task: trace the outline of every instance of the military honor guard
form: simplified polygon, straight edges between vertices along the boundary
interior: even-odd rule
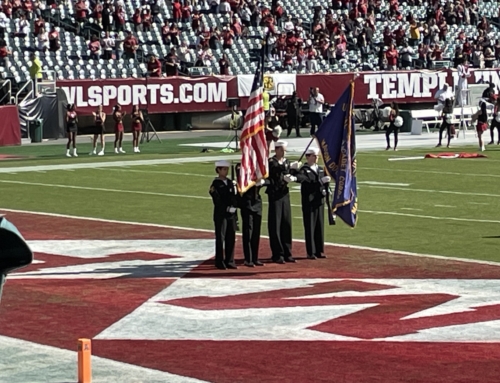
[[[275,144],[275,155],[269,159],[269,174],[266,192],[269,200],[268,219],[268,230],[273,262],[282,264],[286,262],[296,262],[292,255],[292,220],[290,200],[288,183],[291,182],[290,178],[285,178],[286,175],[295,174],[300,166],[298,162],[291,163],[285,158],[287,142],[279,140]]]
[[[214,206],[214,212],[213,216],[215,227],[216,244],[215,245],[215,264],[218,269],[237,269],[234,260],[235,237],[237,217],[236,213],[237,199],[237,189],[234,181],[228,178],[229,167],[232,165],[227,161],[217,161],[215,164],[215,169],[218,176],[213,180],[209,192],[212,198]]]
[[[311,148],[306,151],[306,158],[307,162],[301,167],[296,177],[291,175],[286,176],[292,181],[301,183],[301,196],[303,219],[305,234],[307,257],[308,259],[325,258],[324,251],[324,212],[325,200],[329,190],[329,185],[331,178],[327,175],[322,167],[318,166],[317,162],[319,155],[319,149],[315,148]]]
[[[260,180],[259,182],[248,190],[243,195],[238,194],[238,206],[240,209],[242,221],[242,243],[244,256],[245,260],[244,265],[248,267],[263,266],[265,265],[259,261],[259,249],[262,218],[262,198],[260,194],[260,190],[265,183],[265,180]],[[238,175],[241,166],[239,163],[236,167],[236,174]]]

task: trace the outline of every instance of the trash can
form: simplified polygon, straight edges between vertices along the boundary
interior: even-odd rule
[[[400,129],[400,132],[411,132],[412,126],[412,119],[411,112],[408,110],[400,110],[400,115],[403,119],[403,125]]]
[[[38,143],[42,142],[43,134],[43,119],[38,119],[29,122],[29,132],[32,144],[33,143]]]

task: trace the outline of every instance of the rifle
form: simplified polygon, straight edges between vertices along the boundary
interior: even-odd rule
[[[335,216],[332,212],[332,209],[330,200],[330,196],[332,193],[329,183],[324,185],[326,192],[326,200],[328,211],[328,215],[329,225],[336,225]]]
[[[236,209],[234,220],[233,219],[235,231],[239,231],[240,230],[239,225],[238,214]],[[234,164],[231,164],[231,179],[234,183],[235,170],[235,168]],[[233,198],[235,203],[233,204],[236,208],[238,204],[237,197],[238,196],[234,196]]]

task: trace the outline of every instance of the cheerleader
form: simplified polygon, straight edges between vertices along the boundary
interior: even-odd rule
[[[498,138],[497,145],[500,145],[500,96],[496,101],[494,108],[494,112],[493,119],[491,124],[490,129],[491,140],[488,145],[494,144],[494,133],[495,127],[498,131]]]
[[[482,139],[482,134],[488,129],[488,125],[487,121],[488,119],[486,103],[485,102],[481,100],[480,103],[480,108],[477,112],[474,117],[477,118],[477,122],[476,129],[479,143],[479,147],[481,151],[485,151],[485,148],[484,143]]]
[[[98,108],[97,112],[93,112],[94,120],[94,125],[93,146],[93,150],[89,155],[96,155],[97,151],[97,140],[100,136],[101,150],[98,154],[100,156],[104,155],[105,142],[104,137],[104,124],[106,119],[106,115],[103,111],[102,104]]]
[[[133,108],[131,116],[132,120],[132,124],[133,144],[134,152],[136,153],[140,153],[139,146],[139,140],[140,134],[142,130],[142,125],[143,121],[144,121],[142,112],[139,110],[139,106],[135,105]]]
[[[439,141],[436,147],[440,147],[442,142],[442,135],[445,129],[447,132],[447,148],[449,148],[451,139],[453,135],[453,127],[452,123],[453,113],[453,98],[447,98],[444,102],[442,113],[442,121],[439,132]]]
[[[126,153],[122,148],[122,143],[124,131],[123,118],[126,114],[122,109],[120,105],[116,105],[114,109],[113,116],[115,123],[115,134],[114,149],[116,154],[122,153]]]
[[[76,144],[76,138],[78,129],[77,126],[78,120],[77,115],[74,104],[68,104],[67,108],[66,119],[66,130],[68,138],[66,149],[67,149],[66,154],[67,157],[71,157],[70,150],[71,144],[73,148],[73,156],[78,157],[77,153]]]
[[[390,134],[393,133],[394,135],[394,151],[398,150],[397,149],[398,141],[398,135],[399,129],[402,125],[402,117],[399,116],[399,108],[396,102],[392,102],[390,107],[389,118],[390,123],[388,128],[386,131],[386,141],[387,143],[386,150],[391,150],[390,139]]]

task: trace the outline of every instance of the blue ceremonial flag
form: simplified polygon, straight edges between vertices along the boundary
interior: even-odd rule
[[[356,161],[355,128],[353,111],[354,87],[354,81],[351,81],[349,85],[318,129],[315,135],[324,160],[325,170],[328,174],[335,182],[335,189],[332,197],[331,210],[328,214],[335,214],[351,227],[355,227],[357,219],[357,200]]]

